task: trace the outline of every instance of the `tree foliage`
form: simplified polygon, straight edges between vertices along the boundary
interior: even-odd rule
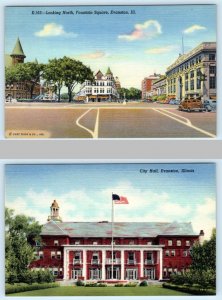
[[[86,80],[88,80],[92,82],[94,81],[94,78],[92,70],[81,62],[77,60],[75,60],[65,56],[62,60],[61,73],[63,78],[64,84],[67,87],[68,91],[69,98],[69,102],[71,102],[73,98],[73,94],[74,88],[78,85],[76,84],[81,84]]]
[[[128,89],[126,88],[119,88],[118,91],[119,94],[121,99],[141,99],[141,90],[140,90],[136,88],[132,87]]]
[[[183,274],[177,275],[172,275],[171,281],[176,284],[186,284],[190,285],[197,284],[203,288],[216,287],[216,231],[217,230],[213,229],[212,234],[210,240],[204,241],[204,244],[196,243],[194,244],[191,250],[192,263],[189,271]]]
[[[33,92],[36,85],[39,84],[40,79],[40,75],[43,70],[44,66],[43,64],[39,64],[38,62],[28,62],[26,63],[20,63],[13,66],[9,68],[6,68],[5,74],[5,78],[6,84],[20,83],[22,82],[25,86],[26,90],[28,90],[30,94],[30,96],[31,100],[33,96]]]
[[[13,210],[6,208],[5,213],[5,223],[6,227],[5,238],[6,239],[5,246],[5,260],[6,278],[6,282],[12,283],[17,282],[21,282],[28,270],[29,265],[33,261],[34,257],[34,247],[35,243],[41,241],[40,237],[41,227],[38,222],[36,222],[34,218],[28,217],[24,215],[18,215],[14,216]]]
[[[197,243],[192,247],[191,254],[192,259],[191,270],[200,271],[212,270],[216,270],[216,231],[217,230],[213,229],[211,237],[209,241],[204,241],[203,245]]]
[[[63,59],[58,59],[54,58],[54,59],[49,60],[48,64],[46,64],[44,68],[43,77],[46,81],[45,84],[51,86],[53,85],[55,93],[56,91],[58,95],[58,100],[60,103],[61,95],[60,97],[61,91],[61,87],[62,89],[64,79],[62,75],[62,67]]]

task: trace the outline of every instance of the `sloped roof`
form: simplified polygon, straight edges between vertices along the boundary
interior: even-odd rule
[[[163,236],[179,235],[190,236],[197,235],[193,230],[191,223],[181,223],[175,222],[171,223],[157,222],[114,222],[114,237],[155,237],[160,235]],[[42,231],[41,235],[66,235],[72,237],[111,237],[111,222],[67,222],[57,223],[50,221],[44,225]]]
[[[15,45],[11,55],[18,55],[26,57],[25,56],[25,55],[22,48],[19,38],[18,38]]]

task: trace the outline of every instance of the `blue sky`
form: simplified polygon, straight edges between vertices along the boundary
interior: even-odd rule
[[[181,36],[184,35],[185,53],[204,41],[216,41],[216,5],[172,5],[170,6],[107,6],[51,7],[7,7],[5,18],[5,50],[7,54],[11,52],[19,35],[28,62],[37,58],[39,62],[47,62],[49,58],[60,57],[66,55],[81,60],[95,71],[99,69],[105,71],[109,65],[115,76],[119,77],[123,86],[128,87],[132,86],[139,87],[142,79],[154,72],[164,73],[167,66],[173,62],[181,51]],[[83,11],[108,11],[109,15],[83,14],[76,14],[76,10]],[[56,15],[46,14],[46,12],[56,11],[61,13],[64,9],[68,11],[72,10],[75,15]],[[110,14],[111,10],[128,11],[135,10],[135,14]],[[32,14],[33,11],[39,11],[43,14]]]
[[[111,214],[111,198],[112,192],[127,197],[130,205],[115,205],[115,221],[177,221],[192,222],[194,229],[198,233],[200,229],[204,229],[208,238],[215,223],[216,195],[215,164],[80,164],[68,165],[6,165],[6,180],[5,184],[6,206],[14,209],[16,213],[25,213],[34,217],[42,223],[45,223],[49,212],[49,208],[53,200],[57,199],[60,206],[60,214],[64,221],[93,221],[110,220]],[[172,169],[179,170],[179,173],[161,173],[161,169],[167,170]],[[181,169],[194,169],[193,173],[182,173]],[[158,170],[158,173],[150,173],[150,169]]]

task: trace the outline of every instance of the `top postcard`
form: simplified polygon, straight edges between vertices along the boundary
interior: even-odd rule
[[[75,139],[128,138],[216,138],[216,115],[217,105],[216,80],[216,5],[101,6],[9,6],[5,9],[5,138],[71,138]]]

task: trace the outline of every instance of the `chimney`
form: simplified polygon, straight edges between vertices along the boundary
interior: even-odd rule
[[[204,231],[202,230],[200,230],[199,237],[199,242],[202,246],[204,239]]]

